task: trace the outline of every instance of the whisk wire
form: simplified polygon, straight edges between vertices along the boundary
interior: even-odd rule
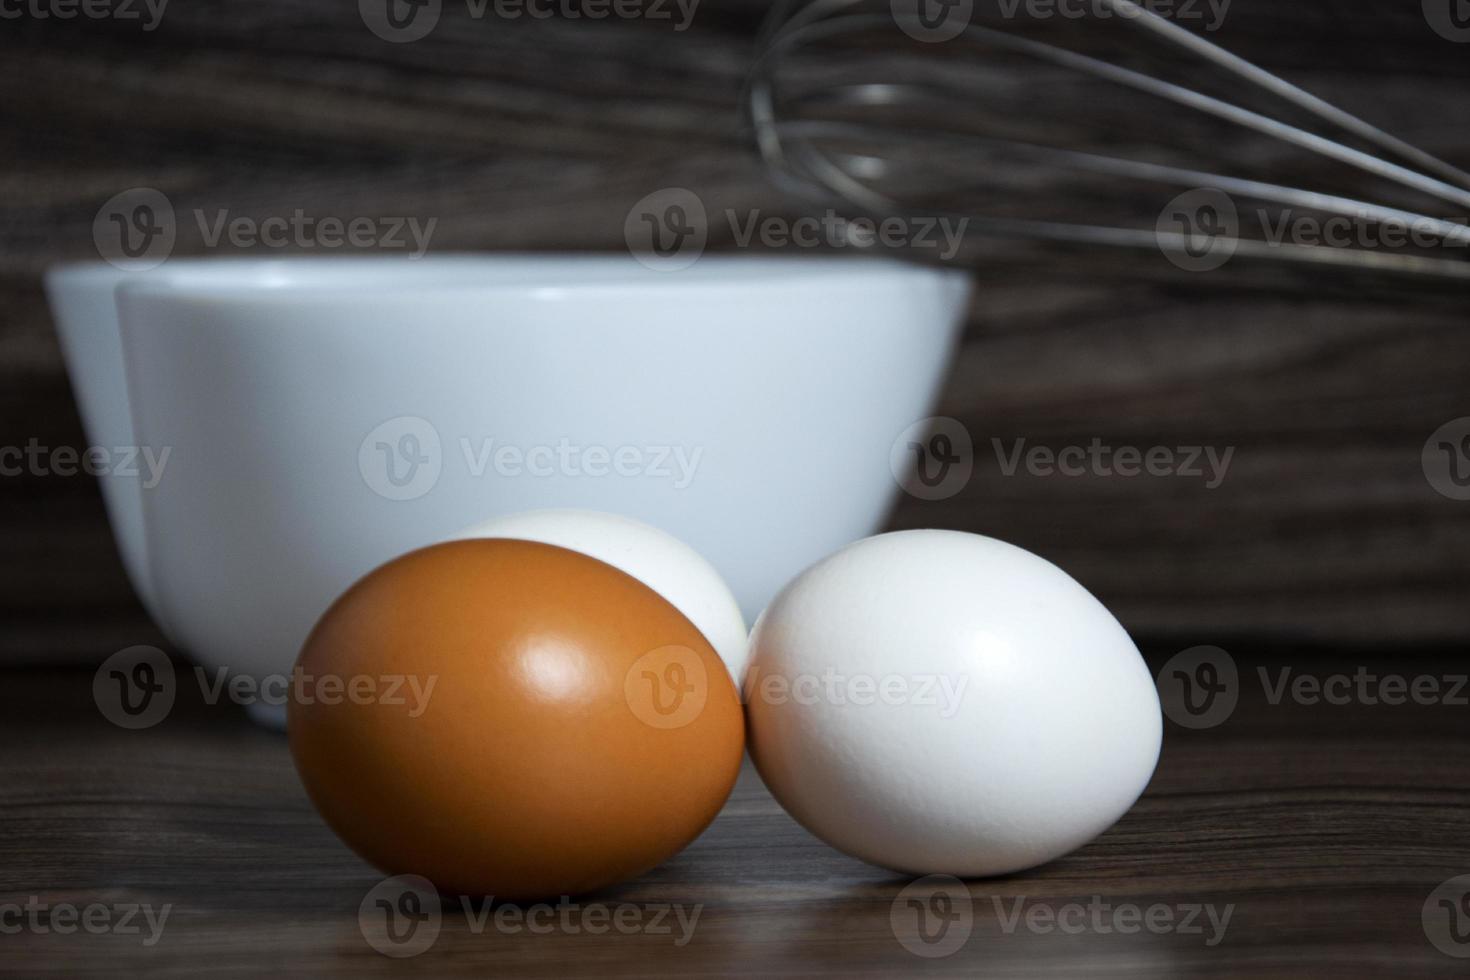
[[[1102,0],[1109,8],[1127,16],[1135,17],[1139,26],[1170,42],[1181,49],[1199,56],[1219,67],[1289,102],[1327,122],[1415,163],[1462,188],[1470,189],[1470,173],[1447,162],[1316,96],[1259,66],[1189,31],[1130,0]]]
[[[988,137],[857,123],[781,119],[776,75],[784,56],[803,45],[895,26],[892,18],[874,14],[843,13],[864,0],[814,0],[792,13],[793,0],[779,0],[762,34],[762,47],[747,86],[747,105],[759,152],[781,186],[812,198],[836,196],[871,212],[903,213],[905,207],[864,180],[875,171],[872,157],[859,157],[869,173],[861,176],[816,145],[815,139],[841,137],[886,143],[909,139],[920,145],[1004,149],[1071,169],[1109,176],[1212,189],[1277,204],[1379,222],[1395,221],[1452,244],[1470,245],[1470,225],[1400,208],[1289,186],[1162,164]],[[1346,164],[1441,201],[1470,208],[1470,175],[1141,7],[1130,0],[1103,0],[1111,9],[1180,48],[1293,103],[1314,116],[1440,175],[1432,176],[1190,88],[1050,44],[971,24],[965,26],[960,36],[1153,95]],[[1470,280],[1470,263],[1356,248],[1331,248],[1228,236],[1232,254]],[[1183,252],[1197,245],[1189,234],[1166,231],[971,215],[970,226],[988,234]],[[933,104],[929,86],[882,81],[825,89],[828,101],[870,108]]]

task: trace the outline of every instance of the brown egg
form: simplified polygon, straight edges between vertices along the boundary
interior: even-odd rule
[[[291,750],[308,794],[329,825],[359,854],[386,872],[422,874],[446,892],[524,899],[577,894],[630,878],[662,862],[693,840],[717,814],[733,786],[743,754],[744,726],[738,695],[723,663],[701,633],[666,600],[633,577],[590,557],[551,545],[515,540],[468,540],[441,544],[405,555],[370,573],[336,601],[313,630],[299,658],[288,716]]]

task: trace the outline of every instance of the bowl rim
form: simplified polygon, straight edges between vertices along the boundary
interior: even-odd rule
[[[969,281],[968,270],[909,261],[887,255],[793,255],[789,253],[708,253],[685,269],[664,271],[651,267],[624,252],[461,252],[431,253],[420,258],[381,255],[180,257],[149,270],[130,271],[101,260],[62,263],[46,270],[47,287],[59,290],[94,287],[115,289],[118,295],[263,302],[278,298],[380,298],[408,294],[520,294],[546,300],[611,293],[743,290],[783,287],[836,286],[870,289],[924,281]]]

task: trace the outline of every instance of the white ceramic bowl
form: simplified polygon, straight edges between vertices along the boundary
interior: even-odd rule
[[[723,573],[750,619],[795,573],[837,548],[877,529],[897,492],[888,461],[894,437],[927,413],[948,365],[969,292],[963,275],[888,261],[709,257],[678,273],[656,272],[621,256],[506,256],[475,259],[361,260],[355,275],[308,260],[281,264],[274,275],[148,276],[117,287],[123,349],[136,439],[172,452],[164,479],[141,497],[149,579],[160,614],[177,640],[203,662],[260,677],[287,672],[316,617],[356,578],[399,553],[451,536],[473,522],[521,510],[564,507],[612,511],[658,526],[693,546]]]
[[[334,258],[312,259],[309,263],[291,259],[217,258],[213,259],[171,259],[162,266],[144,271],[131,271],[100,261],[61,264],[46,270],[45,287],[88,445],[123,451],[116,459],[134,458],[134,463],[102,476],[99,481],[113,535],[132,586],[154,621],[177,643],[161,614],[148,568],[143,528],[142,492],[149,475],[131,454],[142,447],[135,435],[126,383],[115,289],[125,281],[162,281],[195,283],[208,280],[259,286],[300,281],[307,272],[313,282],[359,283],[369,269],[375,282],[401,277],[421,278],[424,271],[401,259]],[[435,273],[444,274],[485,263],[483,256],[447,256],[434,258]],[[147,447],[158,454],[161,447]]]

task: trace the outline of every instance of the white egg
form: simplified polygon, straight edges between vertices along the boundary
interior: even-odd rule
[[[718,571],[692,548],[666,532],[622,515],[595,511],[571,509],[550,509],[517,513],[481,522],[456,534],[452,538],[504,538],[535,541],[580,552],[623,571],[663,596],[702,633],[729,669],[738,687],[748,654],[748,631],[737,601]]]
[[[751,754],[770,791],[799,822],[830,845],[875,865],[913,874],[998,875],[1042,864],[1084,844],[1122,817],[1145,789],[1158,759],[1163,724],[1154,680],[1132,640],[1102,604],[1058,567],[1022,549],[991,538],[951,531],[923,530],[882,535],[857,542],[808,569],[780,593],[755,624],[745,684]]]

